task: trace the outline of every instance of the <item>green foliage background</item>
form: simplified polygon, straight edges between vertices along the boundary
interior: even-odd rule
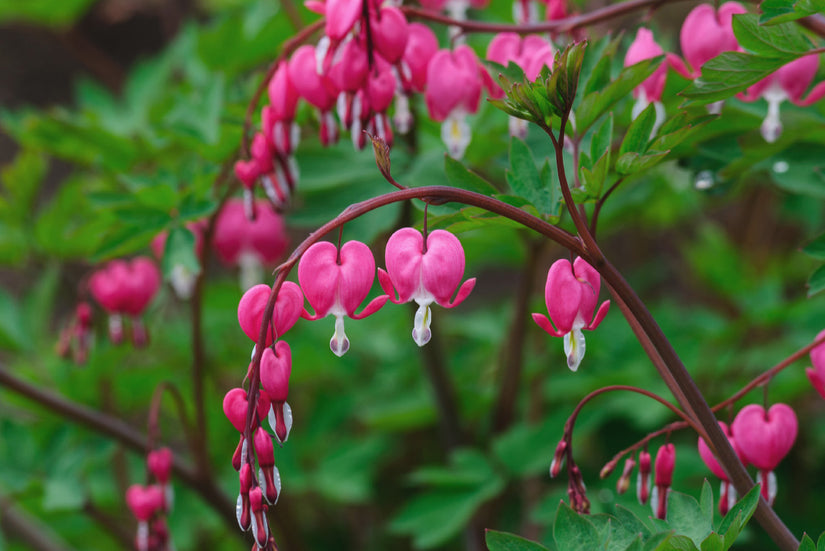
[[[492,414],[506,355],[516,287],[529,255],[538,257],[529,312],[543,312],[544,269],[565,252],[503,222],[449,206],[432,210],[433,222],[458,231],[468,257],[466,275],[480,278],[475,292],[458,310],[435,309],[434,331],[457,396],[464,443],[448,452],[441,439],[436,405],[422,364],[426,359],[409,337],[412,309],[388,306],[368,320],[347,324],[353,349],[340,361],[325,348],[333,322],[300,322],[289,336],[294,361],[290,400],[296,420],[290,441],[276,453],[284,494],[270,516],[276,538],[287,549],[457,549],[470,520],[498,530],[530,534],[553,550],[552,524],[567,482],[546,477],[566,417],[581,397],[600,385],[630,383],[667,393],[617,309],[588,338],[587,355],[578,374],[567,371],[560,343],[528,322],[524,373],[515,422],[501,434],[491,432]],[[87,366],[77,367],[52,353],[56,336],[74,302],[80,278],[101,260],[145,252],[152,237],[214,212],[222,190],[213,186],[223,163],[237,155],[245,109],[267,63],[294,29],[276,1],[211,1],[203,21],[188,23],[164,51],[133,66],[120,94],[86,78],[77,82],[72,106],[1,111],[0,125],[20,146],[16,158],[0,173],[0,261],[12,284],[0,292],[0,362],[15,375],[143,427],[151,391],[162,380],[190,389],[190,310],[165,288],[146,316],[153,342],[144,351],[110,345],[98,315],[98,338]],[[806,297],[806,281],[822,260],[821,238],[809,249],[819,261],[799,250],[823,231],[823,108],[783,107],[784,136],[766,145],[757,132],[765,106],[731,99],[722,118],[705,123],[653,169],[633,175],[606,204],[599,227],[604,250],[649,305],[711,404],[725,398],[753,377],[805,344],[825,326],[823,296]],[[143,479],[143,459],[5,390],[0,395],[0,493],[71,548],[118,549],[117,542],[82,510],[91,503],[129,531],[134,527],[122,500],[125,486]],[[210,264],[202,314],[207,342],[208,426],[198,427],[224,491],[234,497],[238,478],[229,461],[238,437],[220,411],[223,393],[242,382],[251,345],[236,324],[236,307],[241,294],[234,273]],[[286,218],[295,242],[352,203],[388,191],[370,151],[354,152],[347,141],[327,150],[319,147],[308,108],[298,115],[305,129],[297,157],[301,170],[298,194]],[[777,510],[795,534],[822,531],[820,496],[825,489],[825,436],[820,430],[825,404],[810,388],[800,363],[778,376],[770,387],[770,400],[792,402],[801,421],[797,445],[778,470]],[[615,502],[647,517],[632,495],[615,496],[614,478],[598,481],[599,468],[617,451],[673,419],[663,408],[630,395],[607,395],[583,411],[573,440],[595,513],[613,512]],[[508,140],[506,116],[485,104],[473,122],[474,139],[463,161],[501,192],[518,195],[551,220],[559,215],[559,197],[536,191],[536,184],[558,182],[553,170],[543,168],[553,148],[534,127],[525,143]],[[422,119],[414,151],[402,138],[392,154],[394,175],[402,184],[481,185],[444,157],[437,126]],[[188,489],[179,484],[170,528],[177,549],[249,547]],[[395,227],[421,220],[419,209],[396,205],[346,225],[343,237],[372,243],[378,264],[383,265],[382,243]],[[67,26],[88,7],[89,1],[24,3],[0,0],[0,19]],[[708,473],[699,459],[694,434],[673,434],[678,456],[674,488],[697,497]],[[630,98],[624,95],[609,118],[595,124],[585,141],[614,140],[630,127]],[[183,431],[169,403],[163,414],[164,440],[177,451],[185,448]],[[670,72],[665,96],[668,114],[676,115],[686,81]],[[759,528],[751,524],[738,540],[740,549],[771,549]],[[56,159],[72,168],[56,190],[42,185]],[[509,3],[497,2],[480,17],[509,19]],[[704,192],[693,185],[701,171],[713,173],[714,185]],[[589,47],[595,52],[627,45],[627,36],[613,46],[602,40]],[[588,170],[597,173],[599,147],[593,146]],[[621,55],[602,67],[615,79]],[[25,549],[0,535],[0,550]],[[811,282],[813,291],[825,286],[821,267]],[[486,37],[470,37],[479,48]]]

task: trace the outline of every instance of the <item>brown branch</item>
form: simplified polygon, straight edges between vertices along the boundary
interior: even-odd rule
[[[7,534],[26,543],[34,551],[68,551],[72,549],[67,543],[58,539],[48,526],[38,521],[26,513],[18,509],[11,500],[4,496],[0,495],[0,525]]]

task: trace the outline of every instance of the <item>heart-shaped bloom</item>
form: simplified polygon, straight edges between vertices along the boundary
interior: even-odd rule
[[[426,85],[428,64],[438,50],[438,42],[432,30],[427,26],[421,23],[411,23],[408,27],[408,38],[402,60],[402,67],[407,68],[402,74],[408,72],[408,81],[414,91],[419,92],[424,92]]]
[[[389,295],[381,295],[375,298],[358,314],[356,310],[366,297],[372,287],[375,276],[375,261],[368,246],[358,241],[349,241],[342,246],[340,250],[330,242],[319,242],[312,245],[303,255],[298,266],[298,278],[302,289],[315,313],[314,316],[304,309],[302,316],[307,320],[317,320],[329,315],[335,316],[335,330],[330,343],[331,350],[339,357],[349,350],[350,343],[345,333],[344,316],[354,319],[362,319],[378,311],[388,301]]]
[[[710,471],[722,481],[721,485],[719,501],[719,508],[720,514],[724,516],[728,511],[736,502],[737,498],[737,494],[724,470],[718,462],[716,458],[703,438],[698,437],[698,449],[700,456]],[[722,431],[728,439],[732,447],[743,463],[748,463],[742,456],[732,432],[726,423],[720,421],[719,425]]]
[[[280,288],[274,309],[270,326],[267,331],[266,347],[271,345],[277,338],[281,338],[295,323],[301,315],[303,308],[303,293],[298,285],[287,280]],[[270,287],[264,284],[260,284],[251,288],[242,296],[238,308],[238,320],[243,331],[253,342],[257,342],[260,332],[265,308],[271,291]]]
[[[428,66],[425,99],[430,117],[437,122],[442,122],[442,139],[447,146],[451,156],[458,158],[462,157],[471,139],[471,130],[466,121],[467,115],[478,111],[482,88],[482,80],[478,58],[469,46],[460,46],[453,51],[441,50],[434,54]]]
[[[675,446],[671,443],[667,443],[659,448],[655,460],[654,480],[655,484],[653,489],[651,503],[654,512],[657,518],[661,519],[665,519],[667,506],[667,497],[670,491],[670,487],[672,483],[672,477],[676,459]]]
[[[825,344],[820,344],[811,350],[810,355],[811,362],[813,367],[806,369],[806,373],[814,389],[825,399]],[[825,331],[821,331],[817,336],[815,340],[825,337]]]
[[[283,218],[275,212],[267,202],[262,200],[255,202],[255,217],[253,221],[247,217],[243,200],[232,199],[225,204],[216,221],[213,244],[219,258],[226,266],[240,266],[241,287],[247,289],[262,279],[262,266],[273,264],[281,258],[288,245],[288,239]]]
[[[458,239],[446,230],[437,230],[430,232],[425,243],[421,232],[413,228],[402,228],[394,233],[387,242],[385,253],[387,271],[378,270],[379,282],[391,301],[397,304],[414,301],[419,305],[415,317],[412,335],[415,342],[421,347],[431,339],[431,318],[430,305],[434,302],[446,308],[452,308],[465,300],[475,285],[475,277],[461,284],[465,265],[464,251]],[[456,296],[450,299],[458,288]]]
[[[568,367],[573,371],[577,370],[585,354],[585,340],[582,330],[595,330],[608,312],[610,301],[604,301],[596,313],[596,308],[600,287],[600,276],[596,270],[581,258],[577,257],[572,266],[567,259],[559,259],[549,268],[545,289],[545,300],[550,317],[537,313],[532,314],[534,321],[551,336],[563,337]]]
[[[677,56],[668,56],[668,61],[675,70],[690,80],[701,76],[701,67],[709,60],[726,51],[735,51],[739,49],[739,45],[732,28],[732,21],[733,15],[747,13],[746,8],[737,2],[727,2],[715,9],[711,4],[700,4],[690,11],[683,22],[680,33],[680,44],[687,66]]]
[[[664,107],[661,101],[667,74],[667,64],[661,63],[655,71],[638,86],[634,89],[633,94],[637,100],[632,109],[632,118],[634,119],[652,102],[656,111],[656,121],[652,132],[654,136],[659,126],[664,122],[665,114]],[[623,66],[627,67],[648,59],[663,55],[664,51],[654,39],[652,31],[643,27],[638,29],[636,37],[626,53]]]
[[[125,498],[128,506],[136,518],[142,522],[147,522],[154,514],[162,509],[164,496],[160,487],[156,485],[144,486],[137,484],[133,484],[127,490]]]
[[[372,38],[376,51],[387,61],[392,64],[398,63],[404,54],[409,32],[407,20],[402,11],[396,7],[389,5],[385,5],[371,15],[371,26]]]
[[[766,412],[761,405],[751,404],[740,410],[733,422],[731,428],[743,458],[759,469],[758,481],[761,485],[762,496],[772,505],[776,492],[776,480],[773,471],[793,446],[798,432],[798,421],[793,409],[785,404],[775,404]]]
[[[760,128],[763,138],[770,143],[775,142],[781,135],[783,128],[780,118],[779,108],[782,102],[788,100],[799,106],[808,106],[821,99],[825,94],[825,82],[821,82],[811,89],[805,98],[802,97],[810,85],[817,72],[819,64],[819,54],[812,54],[797,59],[785,65],[764,79],[755,84],[738,96],[742,101],[753,102],[763,97],[768,104],[768,112]]]

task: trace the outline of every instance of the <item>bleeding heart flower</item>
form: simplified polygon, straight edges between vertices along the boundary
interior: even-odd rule
[[[825,82],[818,83],[803,100],[803,95],[810,85],[817,72],[819,63],[819,54],[812,54],[797,59],[785,65],[764,79],[755,84],[738,96],[742,100],[748,102],[756,101],[760,98],[764,98],[768,104],[768,113],[761,126],[761,133],[766,142],[773,143],[780,137],[783,129],[779,111],[782,101],[789,100],[797,106],[808,106],[821,99],[825,94]]]
[[[277,338],[281,338],[295,323],[300,317],[303,310],[303,293],[298,285],[287,280],[280,288],[272,316],[271,325],[267,332],[266,346],[270,346]],[[246,335],[256,343],[260,333],[264,312],[271,290],[269,286],[261,284],[249,289],[242,297],[238,309],[238,318],[240,326]]]
[[[761,485],[762,496],[772,505],[777,487],[773,471],[793,446],[798,432],[798,421],[793,409],[787,405],[779,403],[774,405],[766,412],[762,406],[755,404],[746,405],[738,414],[730,427],[734,435],[742,456],[760,470],[758,480]]]
[[[655,461],[655,486],[652,493],[652,508],[657,518],[665,520],[667,507],[667,497],[670,491],[670,487],[672,483],[672,476],[675,465],[675,446],[671,443],[667,443],[659,448]]]
[[[665,114],[664,107],[661,101],[667,74],[667,64],[662,63],[653,73],[634,89],[633,94],[637,100],[632,109],[632,118],[635,119],[649,104],[653,103],[656,114],[656,120],[652,132],[652,136],[656,133],[660,125],[664,122]],[[635,39],[627,51],[623,66],[628,67],[645,60],[663,55],[664,51],[654,39],[652,31],[645,28],[639,28]]]
[[[302,289],[315,313],[311,314],[305,310],[302,315],[305,319],[316,320],[329,315],[335,316],[335,331],[330,343],[331,350],[338,356],[342,356],[349,348],[349,342],[344,329],[344,315],[353,319],[362,319],[378,311],[388,301],[389,295],[382,295],[375,298],[357,315],[356,310],[366,297],[372,287],[375,275],[375,261],[368,246],[358,241],[349,241],[342,246],[339,252],[336,246],[328,242],[319,242],[312,245],[303,255],[298,266],[298,278]]]
[[[251,512],[253,518],[251,524],[253,537],[259,549],[264,549],[269,541],[270,534],[266,515],[267,507],[265,503],[263,493],[260,487],[254,487],[249,492],[249,496]]]
[[[734,14],[742,14],[747,12],[746,8],[737,2],[726,2],[719,7],[717,11],[711,4],[701,4],[692,9],[683,22],[680,34],[680,42],[682,53],[687,62],[687,66],[676,56],[668,55],[668,61],[675,70],[690,80],[701,76],[701,67],[709,60],[726,51],[735,51],[739,49],[739,45],[732,28],[732,19]]]
[[[142,522],[147,522],[154,514],[162,509],[163,505],[163,492],[160,487],[155,485],[145,486],[145,487],[138,484],[133,484],[127,490],[125,498],[128,506],[136,518]]]
[[[383,58],[391,64],[398,63],[404,54],[409,32],[407,19],[398,7],[385,5],[372,15],[371,22],[372,37],[377,51]]]
[[[263,476],[260,482],[263,484],[263,494],[266,500],[269,504],[274,505],[277,501],[281,491],[281,481],[279,471],[275,466],[274,449],[271,436],[260,426],[256,431],[254,437],[254,443],[257,460]]]
[[[266,410],[270,425],[275,433],[280,444],[286,441],[293,425],[293,416],[290,406],[286,402],[288,395],[292,363],[290,346],[284,341],[279,341],[275,343],[274,351],[269,347],[264,350],[260,366],[260,380],[267,398]]]
[[[708,468],[715,475],[722,480],[721,485],[719,501],[719,508],[720,514],[724,516],[737,500],[737,495],[727,475],[706,443],[703,438],[699,437],[698,442],[698,449],[700,456]],[[742,456],[737,444],[730,429],[726,423],[720,421],[719,425],[725,435],[728,439],[732,447],[743,463],[747,462]]]
[[[392,302],[397,304],[414,301],[420,306],[416,313],[412,335],[415,342],[421,347],[431,339],[430,325],[431,321],[430,305],[434,302],[446,308],[452,308],[465,300],[475,285],[475,278],[469,279],[459,286],[463,277],[465,263],[464,252],[459,240],[449,232],[442,230],[430,232],[425,243],[421,232],[413,228],[402,228],[394,233],[387,242],[385,256],[388,271],[378,270],[379,281],[385,293],[389,295]],[[450,299],[458,287],[455,299]]]
[[[426,85],[428,64],[438,50],[438,42],[432,30],[427,26],[421,23],[411,23],[408,27],[408,38],[404,52],[402,63],[409,71],[409,82],[413,90],[417,92],[424,92]]]
[[[814,389],[825,399],[825,344],[821,344],[812,349],[810,353],[810,357],[813,367],[806,369],[806,373]],[[825,336],[825,330],[817,335],[815,341]]]
[[[549,268],[545,289],[545,300],[550,317],[537,313],[532,314],[534,321],[551,336],[563,337],[568,367],[573,371],[577,370],[585,354],[585,340],[582,330],[593,330],[597,328],[609,310],[610,301],[605,301],[595,313],[600,287],[600,276],[596,270],[581,258],[577,257],[572,266],[567,259],[559,259]]]
[[[165,484],[169,481],[173,462],[173,456],[172,451],[168,448],[164,447],[150,452],[147,457],[147,467],[160,484]]]

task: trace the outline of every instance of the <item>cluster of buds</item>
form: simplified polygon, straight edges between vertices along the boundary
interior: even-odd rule
[[[141,347],[148,343],[148,334],[139,316],[152,300],[159,288],[161,280],[160,272],[152,260],[145,257],[137,257],[130,261],[116,260],[96,271],[89,280],[89,290],[95,299],[109,315],[109,336],[113,343],[120,344],[124,337],[124,316],[131,319],[131,340],[134,346]]]
[[[87,302],[83,301],[76,306],[73,317],[69,323],[61,332],[56,349],[59,356],[65,358],[71,357],[75,364],[82,365],[86,362],[91,344],[93,311],[91,306]]]
[[[151,478],[156,482],[146,486],[135,484],[129,487],[126,493],[126,502],[138,522],[135,544],[137,551],[169,551],[172,547],[166,517],[171,510],[173,501],[173,496],[170,480],[173,458],[171,450],[167,448],[150,451],[147,457],[147,468]]]
[[[549,268],[545,289],[545,301],[550,317],[537,313],[532,314],[534,321],[551,336],[563,338],[568,367],[573,371],[577,370],[585,354],[585,340],[582,330],[595,330],[608,312],[610,301],[604,301],[596,312],[600,287],[600,277],[597,271],[582,258],[577,257],[572,265],[567,259],[559,259]]]
[[[702,66],[709,60],[726,51],[742,51],[732,29],[733,15],[747,13],[745,7],[736,2],[727,2],[716,9],[708,4],[702,4],[694,8],[685,19],[680,34],[680,41],[684,60],[672,54],[667,54],[667,62],[663,64],[634,91],[637,102],[633,110],[634,119],[649,103],[654,103],[657,115],[654,133],[664,119],[664,109],[661,103],[668,65],[680,74],[690,80],[700,77]],[[751,102],[764,98],[768,104],[768,112],[760,128],[761,134],[766,141],[775,142],[783,132],[778,110],[782,102],[788,100],[799,106],[808,106],[825,96],[825,82],[817,84],[805,95],[817,72],[819,61],[817,54],[802,57],[787,64],[754,85],[738,96],[742,101]],[[625,66],[665,54],[664,50],[656,43],[650,30],[641,27],[625,58]],[[709,105],[711,112],[718,113],[721,108],[721,102]]]

